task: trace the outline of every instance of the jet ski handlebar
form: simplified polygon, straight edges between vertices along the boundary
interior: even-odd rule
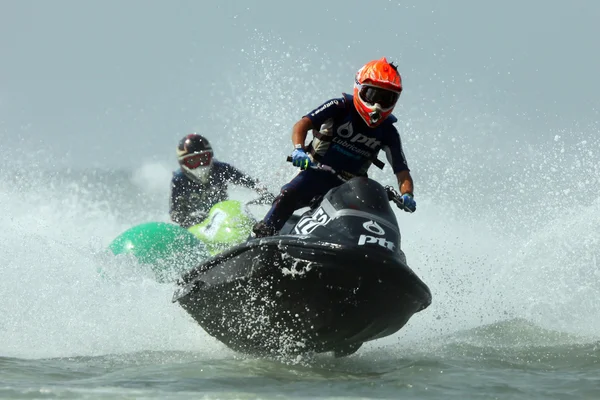
[[[328,172],[334,175],[339,179],[344,182],[349,180],[349,179],[353,177],[352,175],[339,173],[335,170],[332,168],[326,165],[322,164],[317,164],[319,165],[312,165],[308,167],[308,169],[317,170]],[[286,160],[288,162],[292,162],[292,157],[288,156]]]
[[[404,205],[404,202],[402,196],[391,186],[388,185],[384,187],[387,191],[389,200],[394,202],[397,206],[399,208],[404,211],[411,213],[414,212],[408,208]]]
[[[398,193],[393,187],[388,185],[384,187],[388,195],[388,199],[396,204],[397,207],[404,211],[411,212],[412,214],[412,211],[405,207],[402,197]],[[310,169],[324,171],[328,172],[334,175],[343,182],[347,181],[354,176],[348,176],[348,174],[341,174],[337,172],[332,168],[326,165],[319,164],[317,165],[312,165],[308,167]],[[287,156],[286,162],[292,162],[292,156]]]

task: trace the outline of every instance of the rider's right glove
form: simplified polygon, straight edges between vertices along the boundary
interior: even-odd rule
[[[405,211],[415,212],[416,210],[416,202],[414,199],[412,194],[406,193],[401,196],[401,197],[403,204],[405,208]]]
[[[298,167],[303,170],[304,170],[311,166],[312,165],[311,161],[309,157],[303,149],[299,148],[300,149],[295,149],[292,154],[292,164],[297,167]]]

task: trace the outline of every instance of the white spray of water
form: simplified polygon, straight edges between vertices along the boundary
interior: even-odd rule
[[[106,251],[105,245],[123,230],[125,224],[111,215],[103,199],[97,198],[98,192],[81,190],[82,182],[72,182],[69,189],[61,188],[56,190],[41,183],[33,191],[3,186],[0,190],[0,203],[5,211],[0,218],[3,227],[0,245],[2,276],[0,283],[0,333],[0,355],[27,358],[109,354],[149,350],[186,350],[201,351],[208,356],[222,354],[223,347],[203,332],[178,305],[171,303],[173,284],[158,284],[152,277],[137,273],[131,260],[118,260]],[[130,273],[122,273],[112,280],[110,271],[118,272],[119,268]],[[108,277],[101,277],[97,272],[99,268],[109,272]],[[139,176],[144,176],[143,169],[134,174],[139,184]],[[164,212],[155,215],[158,220]]]
[[[597,196],[599,181],[597,125],[569,132],[531,132],[513,124],[507,116],[481,111],[482,107],[456,93],[444,102],[449,108],[440,114],[435,101],[414,93],[405,95],[395,112],[405,151],[415,179],[418,209],[416,214],[397,213],[403,236],[403,246],[410,265],[432,290],[433,302],[429,309],[415,316],[397,336],[380,341],[385,343],[443,335],[499,321],[521,318],[549,329],[566,330],[583,335],[596,332],[600,314],[592,299],[600,293],[599,286],[584,282],[598,272],[591,251],[600,237],[590,223],[571,230],[552,229],[553,234],[541,235],[548,227],[569,225],[573,214],[583,221],[595,221],[596,210],[590,204]],[[291,63],[285,44],[275,37],[257,33],[254,43],[240,55],[244,62],[244,85],[232,84],[232,97],[241,99],[234,118],[243,128],[236,134],[246,138],[238,143],[253,143],[258,138],[274,145],[261,147],[268,155],[252,166],[280,184],[288,181],[274,172],[286,168],[285,163],[276,161],[286,155],[292,124],[305,113],[343,91],[351,91],[351,84],[341,88],[340,82],[351,82],[353,69],[343,64],[335,65],[318,57],[318,48],[294,49]],[[381,172],[372,167],[371,176],[385,184],[397,185],[392,173],[388,166]],[[546,247],[561,247],[564,241],[570,242],[569,252],[547,252]],[[253,155],[242,153],[242,159],[252,159]]]
[[[592,190],[598,187],[597,141],[536,153],[521,145],[500,157],[496,149],[480,150],[481,118],[461,120],[461,133],[452,131],[452,125],[426,121],[406,106],[401,125],[404,145],[417,180],[418,212],[412,215],[398,213],[408,263],[430,287],[434,297],[430,308],[416,315],[398,335],[377,342],[395,344],[452,333],[489,323],[519,317],[553,329],[563,329],[591,335],[598,331],[600,309],[594,299],[598,297],[597,244],[598,206]],[[150,350],[200,350],[210,357],[226,353],[222,346],[202,332],[180,307],[170,302],[173,288],[144,276],[125,276],[120,280],[102,280],[95,270],[119,264],[103,252],[107,243],[126,228],[145,220],[167,220],[168,167],[157,164],[144,166],[134,173],[131,184],[142,191],[134,195],[161,198],[154,209],[115,210],[114,200],[75,180],[68,188],[43,185],[23,190],[7,185],[0,187],[1,220],[3,228],[0,249],[3,278],[0,282],[0,355],[34,357],[102,354]],[[247,139],[224,143],[214,140],[225,160],[246,166],[274,190],[287,181],[291,173],[282,172],[291,125],[300,115],[341,90],[331,87],[331,69],[325,72],[316,65],[286,61],[289,53],[273,53],[263,50],[243,53],[254,60],[253,70],[242,76],[245,85],[232,85],[232,96],[244,100],[233,116],[214,116],[218,120],[238,121],[240,126],[226,127],[230,134]],[[570,191],[587,192],[568,206],[569,212],[556,213],[565,193],[542,184],[555,182],[549,177],[567,171]],[[314,89],[315,105],[304,97],[299,105],[286,96],[297,92],[301,82]],[[383,183],[396,184],[388,168],[372,175]],[[489,123],[486,136],[502,135],[501,127]],[[598,131],[588,131],[590,137],[596,136]],[[263,156],[256,160],[257,147]]]

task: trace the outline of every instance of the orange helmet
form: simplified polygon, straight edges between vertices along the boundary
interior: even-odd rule
[[[384,57],[380,59],[371,61],[363,66],[356,74],[353,96],[354,106],[360,115],[369,127],[376,127],[381,123],[391,114],[402,91],[402,84],[401,77],[395,65],[391,64]]]

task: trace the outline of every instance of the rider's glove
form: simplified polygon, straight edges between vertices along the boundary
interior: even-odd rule
[[[413,197],[413,195],[409,193],[406,193],[401,196],[401,199],[405,208],[405,211],[410,212],[408,211],[412,212],[416,211],[416,202]]]
[[[309,157],[303,149],[299,148],[293,151],[292,156],[292,164],[297,167],[298,167],[303,170],[304,170],[311,166],[312,165],[311,161]]]

